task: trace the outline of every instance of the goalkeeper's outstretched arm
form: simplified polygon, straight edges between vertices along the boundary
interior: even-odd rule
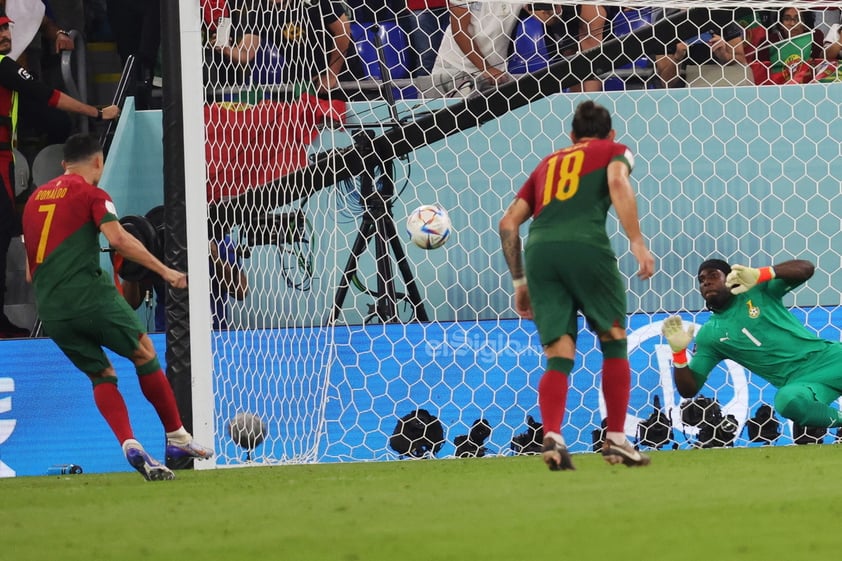
[[[673,375],[676,387],[682,397],[690,398],[696,395],[700,389],[700,385],[689,366],[686,350],[693,338],[695,329],[692,324],[685,330],[681,317],[677,316],[672,316],[664,320],[662,327],[662,334],[666,339],[673,353]]]
[[[691,369],[687,365],[683,366],[673,366],[673,376],[676,388],[681,396],[685,398],[692,398],[699,392],[700,388],[697,383]]]

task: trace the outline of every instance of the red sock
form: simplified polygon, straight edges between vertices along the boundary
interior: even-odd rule
[[[177,430],[182,427],[182,423],[172,388],[161,368],[149,374],[138,375],[141,390],[146,398],[155,408],[158,415],[164,426],[166,432],[171,432]]]
[[[628,408],[630,388],[630,368],[628,359],[614,358],[607,358],[603,360],[602,386],[607,412],[607,432],[624,432],[624,426]]]
[[[106,382],[97,384],[93,388],[94,400],[98,409],[121,444],[126,440],[134,438],[125,402],[115,383]]]
[[[561,426],[565,412],[568,387],[568,374],[555,370],[546,370],[540,380],[538,388],[539,403],[544,433],[553,432],[561,434]]]

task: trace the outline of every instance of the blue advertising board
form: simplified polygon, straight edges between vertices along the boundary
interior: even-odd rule
[[[453,437],[467,433],[472,421],[484,417],[492,427],[492,435],[486,443],[490,454],[511,454],[511,438],[525,428],[526,414],[539,419],[535,387],[543,369],[543,360],[532,322],[506,320],[425,324],[401,324],[310,329],[318,336],[307,338],[312,348],[297,348],[302,356],[324,356],[324,364],[312,363],[305,367],[280,364],[258,352],[262,339],[285,340],[272,330],[226,332],[227,344],[239,345],[244,368],[232,367],[230,354],[217,353],[215,383],[217,396],[235,393],[243,400],[273,401],[278,395],[301,392],[300,412],[281,416],[269,433],[293,434],[307,424],[306,415],[316,415],[324,433],[311,436],[319,441],[316,461],[394,460],[398,456],[388,448],[388,439],[400,414],[424,407],[443,421],[446,442],[438,457],[454,455]],[[2,341],[4,369],[0,379],[0,476],[45,475],[51,465],[74,463],[87,472],[130,471],[112,434],[97,411],[87,379],[73,367],[49,339]],[[666,415],[672,419],[675,448],[693,447],[696,429],[681,424],[680,399],[672,386],[668,348],[659,331],[665,314],[639,314],[631,317],[629,338],[633,391],[625,430],[634,440],[639,422],[650,415],[654,396],[658,395]],[[579,354],[571,379],[565,435],[575,453],[590,450],[591,432],[598,427],[604,414],[598,374],[602,363],[595,338],[584,328],[579,334]],[[701,394],[718,399],[724,414],[732,414],[739,424],[736,446],[750,445],[742,427],[761,403],[772,404],[775,389],[735,364],[724,362],[715,370]],[[130,362],[111,354],[137,437],[153,455],[162,456],[165,436],[154,410],[141,394]],[[794,314],[826,338],[840,338],[829,308],[793,309]],[[219,396],[216,450],[234,458],[239,454],[222,426],[230,403]],[[327,371],[326,400],[318,392],[302,392]],[[278,458],[288,455],[290,442],[273,442],[270,456]],[[685,320],[703,324],[707,312],[681,314]],[[220,372],[260,372],[261,375],[233,378]],[[793,443],[787,425],[777,444]],[[164,335],[151,335],[162,357]],[[332,352],[320,355],[329,339]],[[298,331],[293,330],[286,339],[294,341]]]

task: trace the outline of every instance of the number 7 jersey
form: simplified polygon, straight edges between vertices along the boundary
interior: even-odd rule
[[[116,210],[110,196],[103,190],[89,183],[77,174],[67,174],[56,178],[35,190],[26,203],[23,214],[24,241],[30,273],[32,277],[39,317],[46,320],[69,319],[95,308],[96,303],[117,290],[100,266],[99,224],[117,219]]]
[[[530,226],[527,245],[547,241],[576,241],[611,250],[605,226],[607,214],[611,204],[607,178],[607,166],[614,161],[622,161],[632,170],[634,160],[627,146],[605,139],[595,139],[578,143],[556,151],[545,157],[535,169],[518,192],[517,197],[528,203],[532,211],[533,220]]]

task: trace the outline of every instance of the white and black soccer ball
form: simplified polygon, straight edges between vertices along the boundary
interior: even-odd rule
[[[229,435],[237,445],[247,450],[252,450],[264,441],[267,432],[265,424],[260,417],[252,413],[246,412],[242,412],[235,415],[229,422],[227,428]]]
[[[438,205],[428,204],[420,206],[411,212],[408,217],[406,228],[412,242],[419,247],[429,250],[438,248],[445,244],[452,232],[452,225],[448,212]]]

